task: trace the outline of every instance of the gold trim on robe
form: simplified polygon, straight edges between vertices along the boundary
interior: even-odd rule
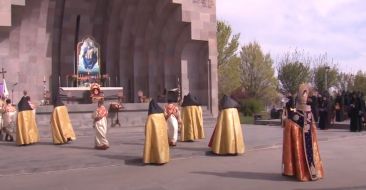
[[[311,180],[309,169],[308,169],[306,157],[303,144],[303,135],[302,128],[296,123],[289,119],[284,119],[283,144],[283,156],[282,160],[283,170],[283,175],[290,176],[295,176],[300,181],[307,181]],[[315,169],[318,176],[316,177],[319,179],[323,178],[324,174],[323,166],[319,151],[318,143],[317,138],[317,131],[314,122],[311,127],[312,138],[313,154]]]
[[[169,162],[170,158],[168,138],[167,128],[167,124],[163,113],[157,113],[155,114],[150,114],[147,119],[145,127],[145,140],[143,156],[143,162],[146,164],[163,164]]]
[[[66,106],[57,106],[59,107],[55,107],[52,113],[51,118],[51,129],[53,141],[54,144],[64,144],[68,142],[70,140],[76,140],[76,137],[69,117],[68,110]]]
[[[19,145],[23,145],[32,144],[38,142],[40,138],[39,135],[38,129],[36,123],[35,115],[34,110],[26,110],[28,111],[24,111],[18,112],[17,121],[16,140],[16,144]]]
[[[213,153],[218,154],[242,154],[245,152],[245,148],[244,139],[238,112],[236,108],[228,108],[230,109],[225,109],[221,111],[219,116],[217,119],[216,125],[209,144]]]
[[[202,109],[198,106],[185,106],[187,107],[182,107],[181,115],[182,121],[181,135],[180,140],[183,141],[193,141],[197,139],[205,139],[203,125],[202,113]]]

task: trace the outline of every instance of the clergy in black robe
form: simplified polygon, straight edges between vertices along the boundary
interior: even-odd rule
[[[286,108],[286,115],[288,119],[289,117],[289,119],[293,117],[294,114],[293,111],[295,107],[296,103],[293,96],[291,95],[293,94],[289,94],[287,97],[288,100],[285,106]]]
[[[351,103],[349,107],[349,112],[348,112],[350,119],[350,131],[352,132],[356,132],[358,128],[359,122],[358,112],[358,108],[356,99],[356,95],[354,94],[352,94]]]
[[[319,108],[317,93],[314,92],[310,97],[309,100],[309,104],[311,107],[312,112],[314,120],[314,122],[316,122],[317,123],[319,119],[319,111],[318,106]]]
[[[329,102],[327,96],[325,95],[324,97],[323,95],[319,103],[319,128],[323,130],[326,129],[328,129],[330,126],[330,115]]]
[[[343,114],[344,102],[341,94],[337,94],[336,98],[335,99],[335,119],[338,123],[339,122],[343,121]]]
[[[363,101],[361,98],[357,93],[353,93],[349,110],[350,124],[350,131],[353,132],[357,132],[362,131],[363,123],[362,124],[362,119],[364,112],[364,103],[361,102]]]
[[[365,121],[366,113],[365,115],[366,111],[366,107],[363,93],[360,93],[359,100],[360,98],[361,109],[359,113],[360,118],[360,122],[362,123],[360,123],[358,131],[361,132],[363,129]]]

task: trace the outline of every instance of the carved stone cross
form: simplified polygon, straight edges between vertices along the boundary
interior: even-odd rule
[[[4,70],[4,69],[3,67],[0,73],[0,75],[1,73],[4,80],[5,77],[5,73],[6,73],[8,72]]]

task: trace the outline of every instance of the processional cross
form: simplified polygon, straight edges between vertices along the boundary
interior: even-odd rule
[[[5,73],[6,73],[8,72],[4,70],[4,69],[3,67],[0,73],[0,75],[1,73],[4,80],[5,78]]]

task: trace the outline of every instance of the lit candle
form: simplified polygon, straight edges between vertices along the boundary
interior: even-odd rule
[[[43,81],[46,81],[46,78],[44,74]]]

